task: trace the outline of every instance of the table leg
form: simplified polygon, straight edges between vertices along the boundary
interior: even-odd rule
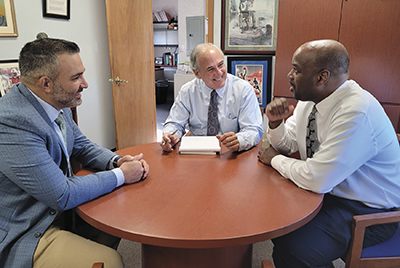
[[[164,267],[185,268],[189,267],[194,268],[219,268],[223,267],[236,268],[251,268],[252,264],[252,244],[248,245],[232,247],[220,248],[194,249],[186,248],[176,248],[162,247],[142,244],[142,268],[159,267]]]

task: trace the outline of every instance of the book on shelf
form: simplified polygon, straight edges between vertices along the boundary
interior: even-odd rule
[[[168,65],[172,66],[174,65],[178,65],[179,61],[179,53],[173,53],[167,52],[163,54],[162,63],[162,65]]]
[[[153,21],[156,22],[167,22],[171,21],[171,17],[172,18],[169,13],[168,13],[163,10],[159,12],[154,12],[153,15]]]
[[[156,13],[153,13],[155,17],[157,22],[161,22],[162,20],[160,14],[158,12],[154,12]]]
[[[212,155],[219,154],[219,153],[221,149],[219,141],[215,136],[183,136],[181,140],[181,143],[179,149],[179,153],[182,154],[203,154]]]

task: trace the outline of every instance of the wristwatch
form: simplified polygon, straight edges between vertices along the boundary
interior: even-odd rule
[[[118,164],[118,160],[122,158],[122,156],[118,156],[114,158],[113,162],[113,166],[114,168],[118,168],[119,167]]]

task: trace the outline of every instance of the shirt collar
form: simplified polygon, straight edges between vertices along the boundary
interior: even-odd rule
[[[226,86],[227,88],[228,78],[226,78],[225,85],[222,87],[218,89],[216,89],[214,90],[218,93],[216,94],[221,97],[222,95],[223,97],[223,91],[224,93]],[[214,89],[209,88],[204,82],[203,80],[202,80],[206,88],[209,90],[208,95],[212,94],[211,93]]]
[[[33,95],[36,98],[43,108],[51,121],[53,122],[58,116],[61,111],[63,110],[59,111],[36,95],[36,94],[27,87],[27,88]]]
[[[345,81],[342,85],[337,88],[333,93],[318,103],[316,106],[318,112],[322,117],[332,109],[332,106],[336,104],[340,98],[341,92],[348,86],[349,82],[350,81]]]

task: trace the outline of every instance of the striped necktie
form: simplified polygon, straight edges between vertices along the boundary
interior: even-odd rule
[[[58,116],[55,120],[56,123],[59,127],[61,131],[63,138],[65,146],[66,150],[67,149],[67,145],[66,132],[66,124],[61,112]]]
[[[58,116],[55,120],[56,123],[59,127],[63,137],[66,153],[65,153],[67,157],[69,157],[67,151],[67,145],[66,128],[66,124],[61,112],[60,112]],[[67,175],[69,177],[73,176],[73,173],[69,160],[67,160],[68,164]]]

